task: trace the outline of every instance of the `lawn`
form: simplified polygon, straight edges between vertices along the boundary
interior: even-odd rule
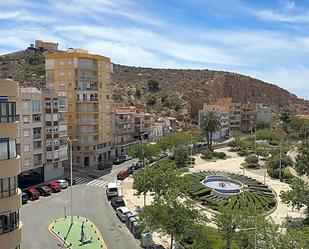
[[[57,237],[68,245],[72,249],[103,249],[101,248],[107,249],[100,233],[92,222],[83,217],[75,216],[74,215],[73,224],[71,227],[71,217],[61,218],[55,221],[50,225],[50,229]],[[91,240],[91,243],[87,243],[83,244],[79,241],[81,237],[81,226],[84,221],[84,233],[86,237],[85,241],[86,240]]]

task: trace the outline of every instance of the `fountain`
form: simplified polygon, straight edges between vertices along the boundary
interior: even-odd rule
[[[215,193],[220,195],[227,196],[235,195],[241,193],[244,187],[244,185],[240,182],[236,180],[228,178],[229,177],[217,175],[212,175],[214,176],[207,176],[202,182],[203,185],[211,189]]]

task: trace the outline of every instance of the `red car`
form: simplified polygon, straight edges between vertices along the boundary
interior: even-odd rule
[[[28,197],[31,201],[39,199],[40,195],[39,191],[33,188],[29,189],[25,192],[28,194]]]
[[[54,192],[60,192],[61,191],[61,187],[59,183],[55,182],[51,182],[48,186],[52,191],[52,192],[56,193]]]
[[[123,171],[119,171],[117,175],[117,180],[123,180],[129,176],[129,173],[127,171],[121,170]]]

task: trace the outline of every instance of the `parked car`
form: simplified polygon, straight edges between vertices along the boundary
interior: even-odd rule
[[[129,173],[126,171],[122,170],[118,172],[117,176],[117,180],[123,180],[129,176]]]
[[[126,171],[129,175],[132,174],[133,174],[134,169],[135,165],[133,163],[132,165],[128,167]]]
[[[118,165],[124,162],[125,162],[125,158],[123,157],[118,157],[113,160],[113,164]]]
[[[126,214],[131,213],[131,212],[127,207],[124,206],[116,208],[116,214],[122,222],[125,222],[126,220]]]
[[[49,186],[47,187],[51,188],[51,189],[53,193],[58,192],[62,191],[61,190],[61,187],[59,183],[55,182],[53,182],[47,185]]]
[[[114,209],[119,208],[117,207],[125,206],[125,203],[122,197],[120,196],[116,196],[118,197],[114,197],[111,201],[111,204]]]
[[[59,184],[62,190],[63,189],[64,189],[68,187],[68,182],[66,180],[62,179],[54,181]]]
[[[32,200],[31,201],[39,199],[40,195],[40,194],[35,188],[31,188],[26,191],[26,192],[28,196],[28,199]]]
[[[165,247],[161,245],[157,244],[153,244],[155,245],[151,245],[151,246],[147,248],[150,249],[165,249]]]
[[[21,194],[22,198],[21,196],[22,202],[23,205],[28,203],[28,194],[26,192],[22,192],[22,196]]]
[[[68,182],[68,186],[71,186],[71,178],[68,177],[63,179],[66,180]],[[73,185],[77,184],[76,183],[76,179],[74,177],[73,179]]]
[[[35,188],[37,189],[41,196],[47,196],[51,195],[52,189],[47,186],[43,186]]]
[[[126,161],[134,159],[133,158],[133,157],[129,155],[125,155],[125,159]]]
[[[103,170],[107,169],[112,168],[113,162],[111,161],[107,161],[105,162],[101,162],[98,164],[98,168],[99,170]]]
[[[107,184],[106,189],[106,194],[108,199],[110,199],[110,198],[118,196],[118,187],[116,183],[112,182],[111,182]]]

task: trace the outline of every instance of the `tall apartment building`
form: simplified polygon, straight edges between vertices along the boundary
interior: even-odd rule
[[[21,207],[21,190],[18,188],[17,177],[21,170],[20,167],[20,157],[17,153],[16,148],[16,141],[19,136],[19,123],[16,116],[16,103],[19,92],[18,91],[18,83],[10,80],[0,80],[0,87],[1,91],[0,102],[0,245],[1,249],[19,249],[22,239],[22,233],[23,227],[21,222],[19,219],[19,210]]]
[[[254,126],[256,118],[255,104],[252,104],[249,103],[241,105],[241,122],[240,131],[243,132],[251,132],[254,130]]]
[[[217,114],[219,118],[220,122],[220,127],[219,131],[215,132],[213,135],[213,140],[223,139],[224,138],[228,138],[229,136],[229,112],[227,111],[222,107],[215,105],[210,105],[204,104],[202,110],[199,110],[198,114],[199,114],[198,120],[199,124],[199,127],[201,127],[201,123],[204,117],[211,111]]]
[[[21,155],[21,168],[22,172],[19,176],[19,185],[23,188],[45,181],[61,177],[64,173],[63,162],[68,159],[67,132],[67,125],[62,113],[67,111],[66,99],[60,96],[54,91],[46,89],[41,91],[35,88],[20,88],[19,99],[18,98],[17,109],[21,125],[20,130],[21,137],[18,141],[18,149]]]
[[[241,130],[241,103],[233,103],[231,98],[220,98],[213,104],[224,108],[229,114],[229,130],[230,134],[231,134],[242,131]]]
[[[263,105],[264,104],[256,104],[256,116],[257,120],[261,120],[269,122],[271,122],[272,118],[272,112],[271,107]]]
[[[115,123],[113,138],[113,145],[115,149],[115,156],[119,156],[119,155],[124,153],[125,148],[135,143],[136,140],[135,140],[133,136],[134,132],[134,113],[130,107],[117,107],[115,110],[115,115],[114,119],[115,119],[114,125]]]
[[[48,88],[55,89],[58,94],[68,97],[68,111],[65,115],[68,121],[68,134],[71,139],[78,139],[73,144],[73,163],[82,166],[90,166],[95,165],[99,162],[106,161],[111,159],[111,132],[112,120],[111,83],[111,74],[113,71],[111,62],[109,58],[103,56],[91,54],[85,50],[77,49],[69,49],[68,51],[46,54],[46,85]]]

